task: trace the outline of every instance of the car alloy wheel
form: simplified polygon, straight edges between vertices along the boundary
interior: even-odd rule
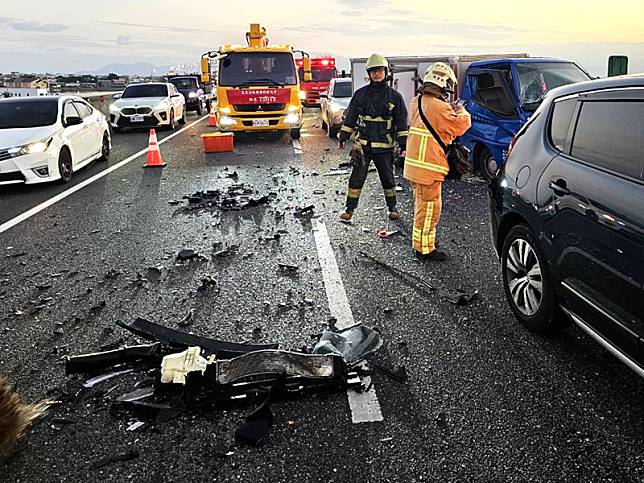
[[[483,176],[486,180],[491,180],[497,177],[498,164],[493,155],[487,148],[484,148],[480,158],[480,171]]]
[[[71,154],[67,149],[63,149],[59,156],[59,172],[61,177],[60,182],[64,184],[67,183],[71,180],[73,172],[73,166]]]
[[[110,149],[109,140],[107,134],[104,134],[102,141],[101,151],[101,155],[100,160],[103,161],[108,161],[110,153]]]
[[[534,250],[528,241],[520,238],[514,241],[508,250],[506,266],[506,274],[509,290],[515,305],[520,312],[527,316],[533,316],[539,310],[543,296],[543,279],[540,264]]]
[[[169,120],[168,129],[170,130],[174,130],[176,126],[174,114],[174,110],[171,110],[169,116]]]

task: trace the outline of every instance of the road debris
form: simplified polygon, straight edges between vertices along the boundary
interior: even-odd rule
[[[401,235],[401,234],[400,230],[396,230],[390,231],[386,229],[384,229],[377,232],[377,236],[380,238],[389,238],[395,235]]]
[[[293,272],[297,271],[300,268],[296,265],[282,262],[278,262],[278,266],[282,271]]]
[[[235,431],[235,438],[238,442],[255,446],[259,445],[264,439],[272,425],[274,417],[270,407],[271,399],[270,393],[265,401],[252,413],[246,417],[245,422]]]
[[[417,276],[404,271],[390,265],[370,255],[363,251],[359,251],[360,255],[375,263],[401,278],[404,281],[415,288],[423,288],[431,292],[437,291],[434,287],[424,280]]]
[[[471,293],[469,293],[463,290],[458,289],[456,293],[448,298],[447,301],[454,305],[459,306],[464,306],[468,305],[479,298],[479,294],[478,289]]]
[[[186,326],[191,324],[194,318],[195,313],[195,309],[194,308],[190,308],[184,317],[176,323],[180,326]]]
[[[86,381],[83,385],[86,388],[91,388],[100,383],[109,380],[118,376],[132,372],[132,368],[128,370],[119,371],[106,374],[99,376],[97,376]]]
[[[348,170],[344,169],[331,169],[331,170],[323,174],[322,176],[334,176],[345,175],[349,175],[350,173]]]
[[[398,369],[394,370],[390,368],[384,366],[380,364],[375,364],[374,367],[377,371],[381,373],[402,384],[407,382],[408,378],[407,372],[405,367],[403,366],[398,367]]]
[[[127,461],[138,458],[140,454],[137,450],[131,449],[124,453],[116,454],[109,456],[95,462],[91,465],[96,469],[100,469],[113,463]]]
[[[363,361],[369,356],[373,354],[382,346],[383,340],[379,333],[361,324],[339,331],[328,330],[323,333],[318,342],[313,349],[313,354],[336,354],[342,357],[349,366],[353,366]]]
[[[180,261],[186,261],[191,260],[197,257],[198,253],[194,250],[190,249],[182,249],[178,254],[176,258]]]
[[[239,211],[258,206],[268,204],[270,200],[269,196],[265,195],[259,195],[257,191],[243,184],[236,184],[228,187],[226,190],[216,190],[198,191],[191,195],[183,198],[188,200],[188,205],[185,209],[189,211],[202,210],[235,211]]]

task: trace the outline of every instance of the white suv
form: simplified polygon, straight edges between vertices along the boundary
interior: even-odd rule
[[[73,172],[85,166],[95,159],[108,160],[111,147],[109,128],[106,117],[78,96],[39,96],[2,99],[0,103],[0,185],[19,183],[31,184],[57,180],[66,183],[70,181]]]
[[[140,83],[128,85],[120,96],[115,96],[116,101],[110,106],[110,123],[113,129],[118,132],[125,128],[166,126],[170,129],[174,129],[177,121],[185,125],[185,97],[179,93],[174,85],[170,83]]]

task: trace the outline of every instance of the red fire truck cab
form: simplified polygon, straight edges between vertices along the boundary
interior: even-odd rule
[[[301,83],[300,88],[306,93],[306,98],[302,100],[303,105],[309,107],[316,106],[320,106],[320,94],[328,90],[329,83],[332,79],[336,78],[338,73],[336,67],[334,58],[328,57],[323,57],[319,58],[311,58],[312,81],[308,82],[304,82],[303,59],[296,59],[296,62]]]

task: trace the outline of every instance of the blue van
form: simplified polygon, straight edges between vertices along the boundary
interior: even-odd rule
[[[466,108],[472,116],[472,127],[460,140],[470,150],[473,166],[487,179],[493,178],[504,162],[505,153],[514,136],[536,110],[547,93],[554,88],[565,85],[593,79],[586,71],[574,62],[548,58],[508,58],[473,62],[469,65],[461,90],[460,97]]]

